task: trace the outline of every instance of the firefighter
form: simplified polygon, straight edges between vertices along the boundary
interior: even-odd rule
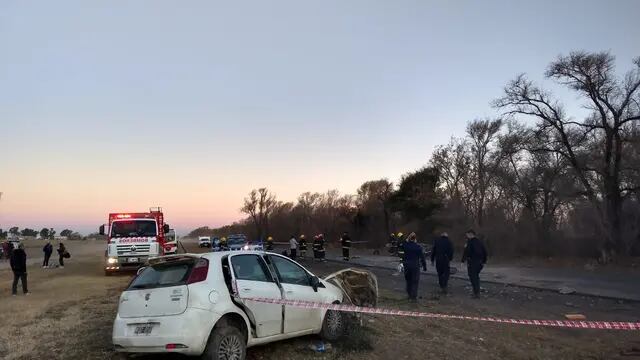
[[[312,246],[313,249],[314,261],[319,260],[320,260],[320,240],[319,235],[315,235],[314,238]]]
[[[406,284],[406,289],[408,296],[410,302],[417,302],[418,292],[418,288],[420,277],[420,266],[424,272],[427,270],[426,265],[426,261],[423,249],[417,242],[416,233],[411,233],[403,245],[404,249],[403,265]]]
[[[226,237],[222,237],[220,240],[220,247],[221,251],[227,251],[228,249],[227,245],[227,241]]]
[[[326,261],[325,254],[326,256],[325,241],[324,236],[323,234],[319,234],[319,253],[320,259],[322,262]]]
[[[487,251],[482,241],[477,238],[474,230],[469,230],[465,233],[467,240],[462,259],[463,263],[467,263],[468,274],[473,290],[473,298],[480,298],[480,280],[479,275],[487,261]]]
[[[266,243],[266,251],[273,251],[274,249],[274,245],[273,238],[272,236],[268,236]]]
[[[404,257],[404,246],[405,242],[404,235],[401,231],[397,235],[397,256],[401,258],[402,260]]]
[[[341,237],[342,250],[343,256],[343,260],[345,261],[349,261],[350,259],[351,239],[348,234],[347,232],[344,232]]]
[[[398,245],[396,235],[393,233],[391,233],[389,241],[390,245],[390,251],[391,255],[395,256],[397,253],[397,249]]]
[[[434,266],[434,260],[438,276],[439,285],[443,294],[446,294],[448,289],[448,282],[450,275],[450,261],[452,261],[454,252],[453,246],[446,232],[443,232],[440,237],[434,240],[431,256],[431,262]]]
[[[299,245],[300,255],[303,260],[306,256],[307,247],[307,243],[306,238],[304,234],[301,234],[299,240]]]

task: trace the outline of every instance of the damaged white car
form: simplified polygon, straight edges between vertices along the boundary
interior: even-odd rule
[[[337,339],[344,333],[348,316],[342,312],[320,309],[311,309],[245,300],[252,298],[296,300],[326,303],[353,303],[357,305],[374,305],[377,298],[377,282],[373,276],[365,272],[339,272],[322,281],[299,264],[281,255],[252,251],[241,251],[233,253],[184,254],[153,259],[147,267],[143,268],[120,297],[117,317],[114,322],[112,339],[116,350],[123,353],[156,353],[173,352],[196,356],[206,359],[245,359],[247,347],[310,334],[318,334],[329,340]]]

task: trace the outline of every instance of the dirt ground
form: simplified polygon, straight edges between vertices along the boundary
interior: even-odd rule
[[[636,332],[559,329],[418,318],[397,318],[385,316],[366,316],[361,319],[362,326],[354,326],[346,338],[331,344],[332,349],[325,353],[315,353],[308,347],[320,339],[307,337],[249,349],[248,359],[364,359],[368,360],[433,358],[446,359],[629,359],[640,357],[622,355],[624,351],[640,347],[640,334]],[[130,279],[130,275],[105,277],[102,270],[103,243],[68,243],[71,254],[86,254],[71,257],[64,269],[41,269],[35,264],[29,267],[30,296],[10,296],[11,275],[9,270],[0,269],[0,301],[4,310],[0,320],[0,358],[8,359],[117,359],[110,342],[112,321],[116,313],[118,296]],[[402,276],[393,276],[392,271],[376,270],[381,288],[380,306],[392,308],[448,313],[536,319],[560,319],[566,313],[582,313],[592,320],[640,321],[640,304],[622,302],[493,285],[486,285],[482,300],[469,299],[467,282],[453,280],[451,296],[443,297],[437,295],[434,276],[424,276],[421,285],[422,298],[416,306],[404,300]],[[314,264],[306,261],[317,275],[324,275],[343,267],[338,264]],[[146,359],[173,359],[177,357],[156,357]],[[30,256],[40,256],[36,251],[30,251]]]

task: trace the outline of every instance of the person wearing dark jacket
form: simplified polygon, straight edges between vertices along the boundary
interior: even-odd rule
[[[431,261],[432,265],[435,264],[438,275],[438,281],[442,292],[446,294],[448,289],[448,282],[450,275],[450,261],[452,261],[454,252],[453,246],[449,238],[447,233],[442,233],[440,237],[435,239],[434,242],[431,254]]]
[[[28,294],[27,281],[26,253],[24,250],[24,245],[20,244],[17,249],[14,249],[11,254],[10,261],[10,265],[12,270],[14,274],[14,278],[12,288],[12,295],[15,296],[17,295],[17,286],[19,279],[21,282],[24,295]]]
[[[344,232],[340,239],[341,241],[343,257],[344,262],[345,261],[349,261],[350,259],[351,238],[350,237],[347,232]]]
[[[418,288],[420,277],[420,267],[423,271],[427,271],[425,255],[421,246],[416,242],[417,238],[415,233],[411,233],[404,244],[404,252],[403,263],[406,285],[406,289],[410,302],[417,302],[418,292]]]
[[[62,242],[61,242],[57,251],[59,255],[59,264],[61,268],[64,268],[64,259],[66,251],[66,248]]]
[[[47,241],[47,243],[43,248],[44,255],[43,268],[45,268],[49,266],[49,261],[53,251],[53,247],[50,241]]]
[[[468,274],[473,290],[473,298],[480,298],[480,280],[479,275],[487,261],[487,251],[482,241],[477,238],[475,232],[471,230],[466,231],[467,242],[463,254],[462,261],[467,263]]]

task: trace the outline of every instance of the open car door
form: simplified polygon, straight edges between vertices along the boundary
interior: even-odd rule
[[[252,298],[259,298],[282,299],[282,293],[276,282],[263,259],[258,254],[239,254],[229,256],[230,271],[233,283],[248,316],[254,323],[257,337],[264,337],[281,334],[283,331],[283,305],[262,303],[243,299]]]

